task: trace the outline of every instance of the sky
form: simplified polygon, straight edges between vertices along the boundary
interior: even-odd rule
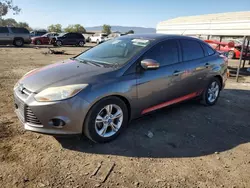
[[[157,23],[161,21],[182,16],[200,15],[205,14],[229,12],[242,11],[250,11],[250,0],[242,0],[238,1],[226,0],[210,0],[208,1],[202,0],[129,0],[13,0],[14,3],[19,6],[22,10],[19,15],[13,15],[12,13],[8,13],[4,18],[13,18],[19,21],[27,22],[32,28],[47,28],[48,25],[60,23],[64,28],[70,24],[80,24],[86,27],[103,25],[104,24],[124,26],[128,26],[149,27],[156,28]]]

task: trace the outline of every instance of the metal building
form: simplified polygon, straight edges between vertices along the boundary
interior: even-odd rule
[[[191,36],[202,36],[200,35],[207,36],[211,35],[218,36],[250,36],[250,11],[245,12],[234,12],[226,13],[212,14],[196,16],[180,17],[160,22],[156,27],[157,33],[174,34],[186,35]]]

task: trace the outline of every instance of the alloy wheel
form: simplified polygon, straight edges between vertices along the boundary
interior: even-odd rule
[[[213,82],[212,82],[208,89],[208,93],[207,97],[209,98],[207,98],[210,103],[213,103],[217,98],[218,97],[220,88],[217,82],[215,81]]]
[[[121,126],[123,122],[123,112],[121,108],[117,105],[113,104],[108,104],[110,105],[106,105],[98,114],[95,121],[95,129],[98,135],[102,137],[110,137],[116,134],[121,127]]]

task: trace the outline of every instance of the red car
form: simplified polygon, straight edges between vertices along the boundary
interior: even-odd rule
[[[236,46],[234,42],[228,42],[230,43],[224,42],[222,42],[214,40],[203,40],[206,42],[214,49],[221,52],[228,52],[228,58],[231,59],[239,59],[241,54],[241,46],[240,44],[236,44]],[[247,56],[250,57],[250,50],[248,47],[248,49],[247,52],[248,50]],[[245,47],[243,55],[245,55],[246,51],[246,47]]]
[[[47,33],[41,36],[33,37],[31,38],[32,42],[32,44],[38,45],[51,44],[53,39],[60,34],[54,33]]]

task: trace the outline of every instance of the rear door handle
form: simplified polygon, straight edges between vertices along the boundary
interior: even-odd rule
[[[180,75],[180,74],[184,73],[184,71],[180,71],[176,70],[177,71],[174,71],[173,75],[176,76]]]

